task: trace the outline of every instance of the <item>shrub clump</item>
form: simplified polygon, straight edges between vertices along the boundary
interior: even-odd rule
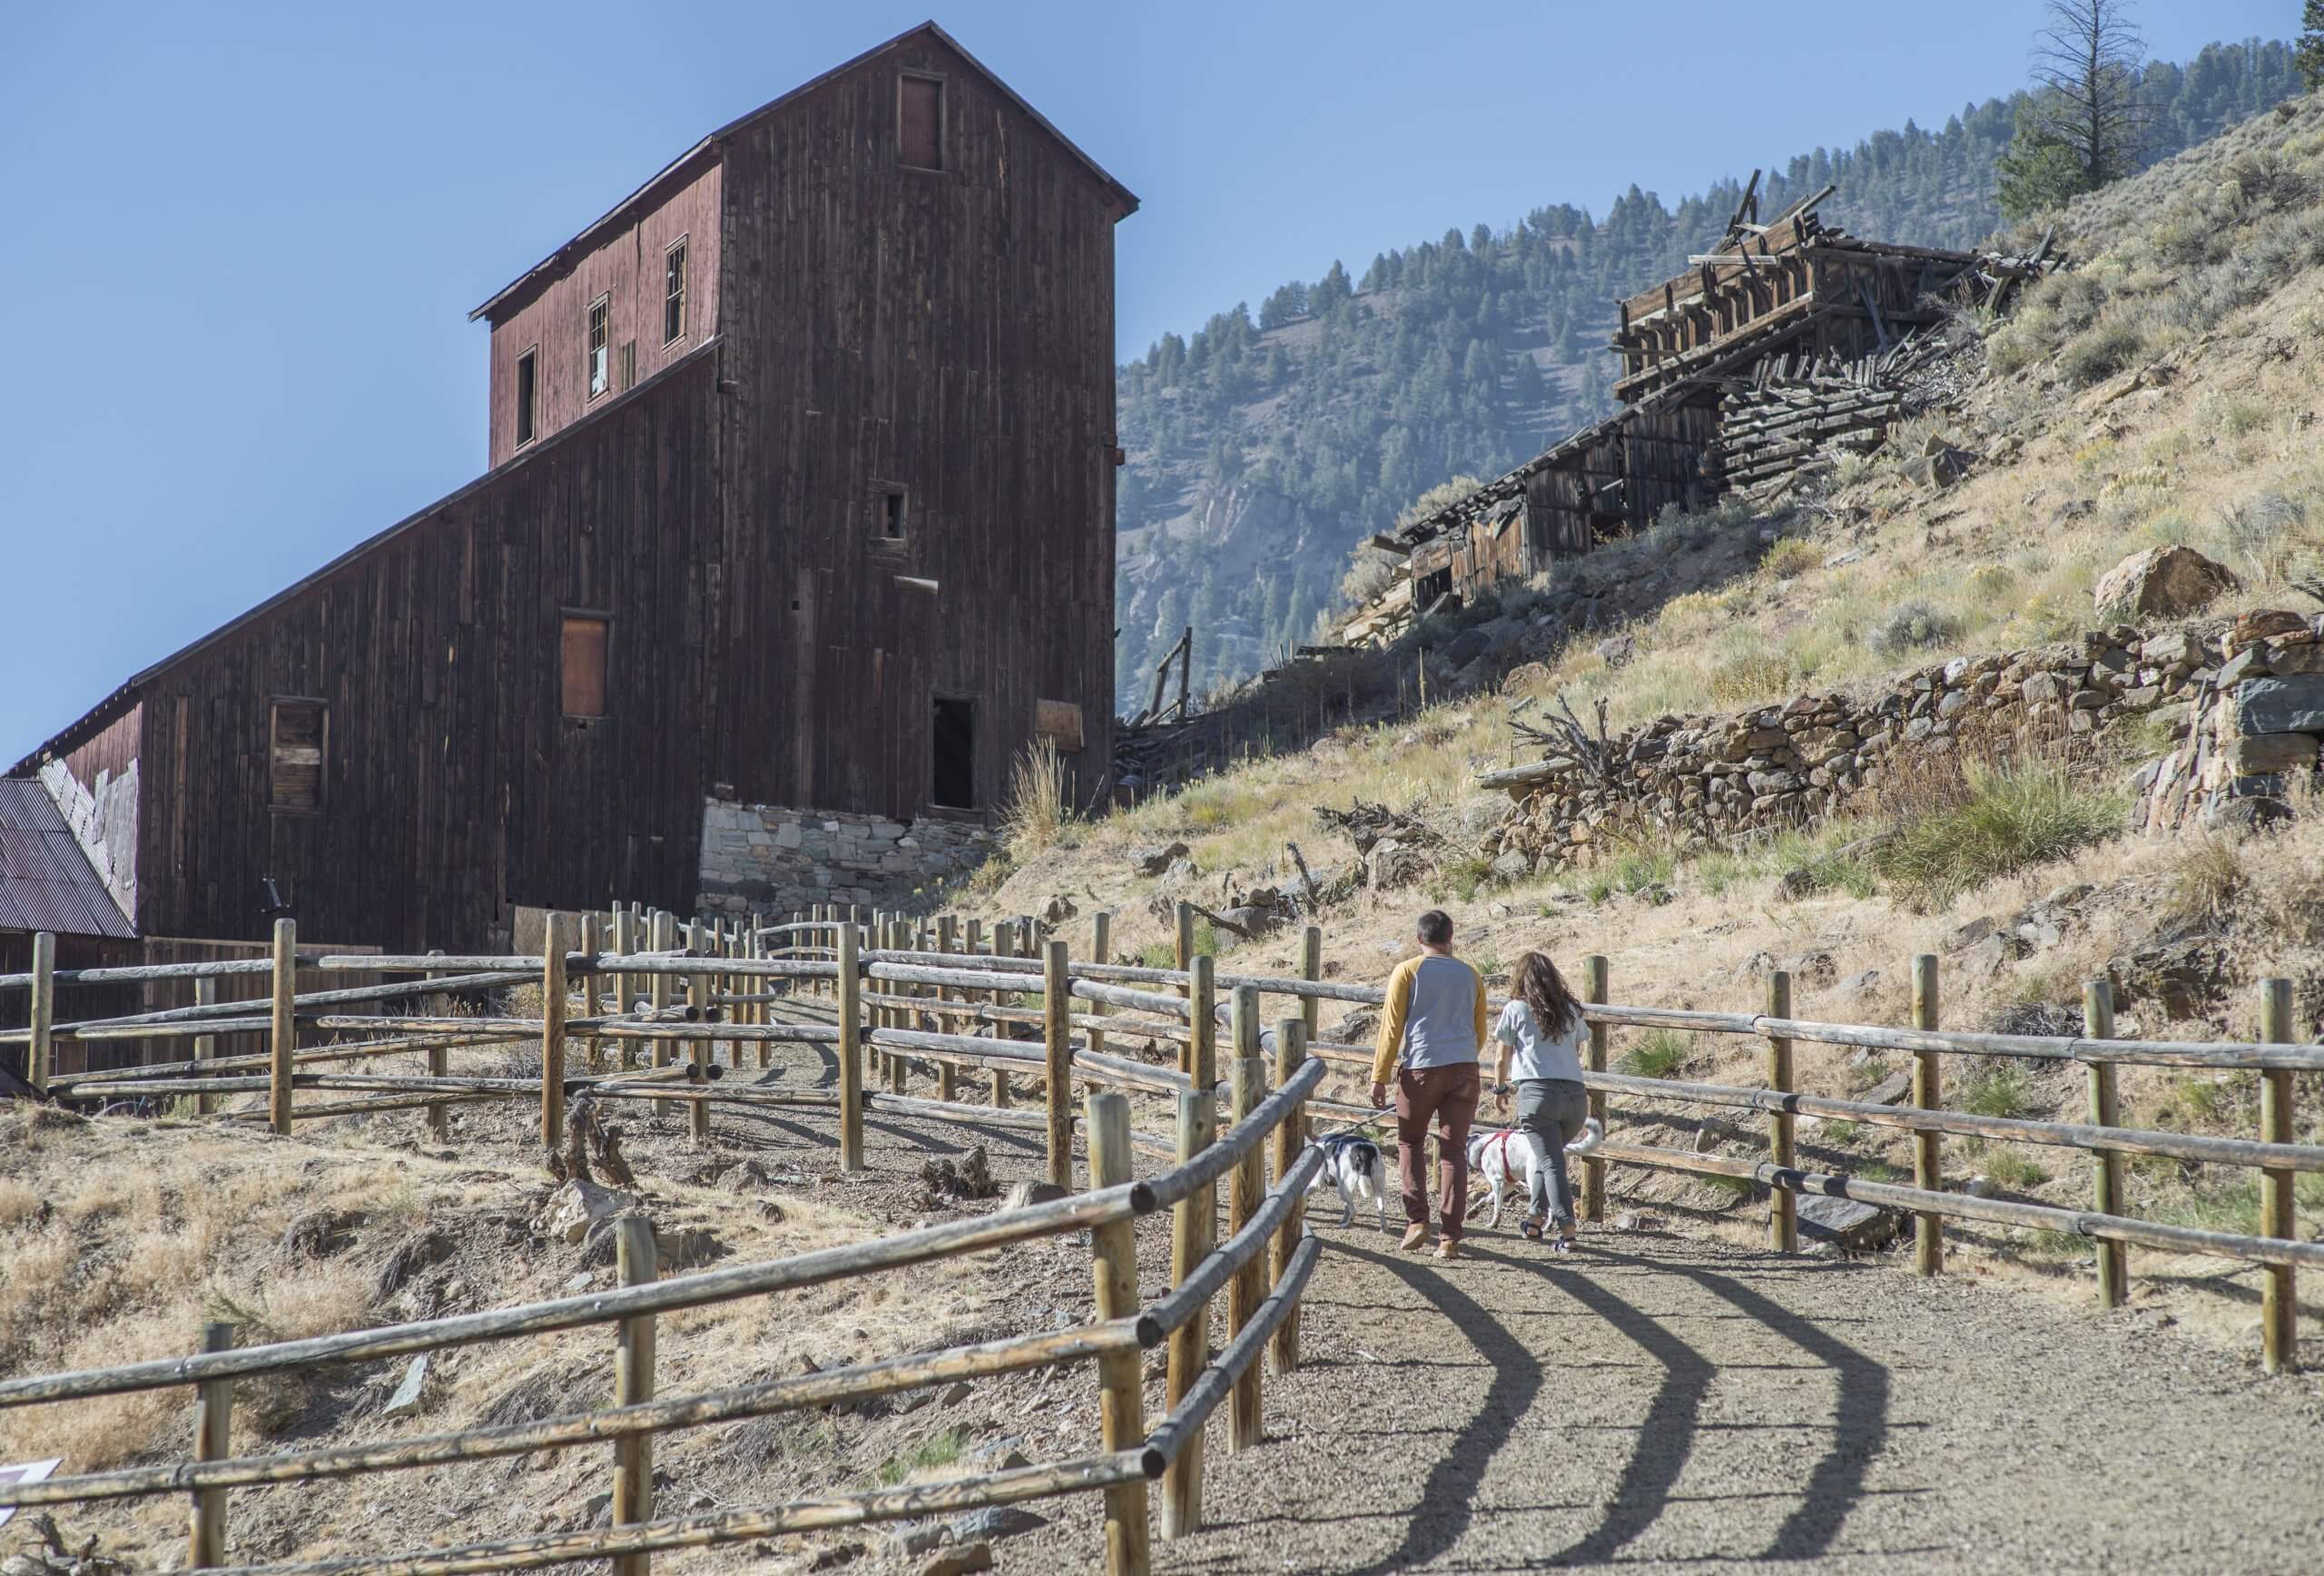
[[[2118,320],[2087,330],[2068,344],[2060,357],[2060,372],[2073,388],[2086,388],[2126,369],[2145,350],[2145,337],[2135,325]]]
[[[1875,650],[1882,655],[1894,655],[1943,645],[1959,638],[1962,633],[1961,621],[1923,601],[1915,600],[1897,605],[1873,625],[1868,638]]]
[[[1958,789],[1900,820],[1892,839],[1878,851],[1878,872],[1899,898],[1916,907],[1941,907],[1956,894],[2104,840],[2120,829],[2122,806],[2114,796],[2077,783],[2062,765],[2045,763],[1969,763],[1960,773]]]

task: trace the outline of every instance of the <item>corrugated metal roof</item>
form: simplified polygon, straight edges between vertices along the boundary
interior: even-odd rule
[[[135,933],[82,849],[64,817],[40,782],[24,779],[0,779],[0,929],[129,939]]]

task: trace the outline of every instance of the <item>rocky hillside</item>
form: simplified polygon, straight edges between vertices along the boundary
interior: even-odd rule
[[[1468,956],[1503,975],[1524,949],[1610,955],[1616,1000],[1728,1010],[1757,1003],[1768,969],[1792,971],[1801,1017],[1903,1022],[1911,953],[1940,954],[1946,1024],[2056,1031],[2079,1022],[2085,980],[2114,981],[2121,1032],[2189,1039],[2252,1036],[2261,976],[2292,977],[2303,1033],[2324,1035],[2324,804],[2316,795],[2324,688],[2316,637],[2324,570],[2324,462],[2313,439],[2324,375],[2324,98],[2294,101],[2067,211],[2060,232],[2077,266],[2034,287],[2012,318],[1958,324],[1958,394],[1781,511],[1683,517],[1422,628],[1380,664],[1428,674],[1429,707],[1381,703],[1302,747],[1227,768],[1115,818],[1048,833],[990,873],[1009,911],[1113,910],[1117,946],[1132,953],[1162,944],[1174,900],[1200,903],[1229,965],[1265,972],[1292,963],[1291,916],[1319,919],[1331,972],[1375,977],[1403,951],[1414,908],[1449,907]],[[2251,1075],[2143,1069],[2124,1086],[2125,1120],[2248,1134],[2256,1117]],[[2135,1166],[2132,1206],[2152,1217],[2230,1226],[2256,1207],[2245,1177]],[[1757,1048],[1660,1031],[1618,1038],[1628,1071],[1749,1081]],[[2073,1115],[2081,1091],[2070,1074],[1964,1066],[1961,1102],[1991,1114]],[[2081,1201],[2087,1178],[2055,1154],[1994,1143],[1965,1156],[2003,1196]],[[1872,1176],[1909,1162],[1898,1140],[1827,1122],[1812,1139],[1827,1162]],[[1899,1071],[1873,1056],[1803,1051],[1805,1088],[1852,1097]],[[1987,1245],[2036,1276],[2072,1266],[2074,1249],[2000,1233]],[[1695,1184],[1657,1183],[1701,1213],[1751,1217],[1750,1203]],[[1749,1150],[1706,1113],[1699,1143]],[[1935,442],[1958,465],[1915,466]]]
[[[1440,241],[1383,252],[1353,272],[1340,264],[1216,316],[1191,336],[1168,335],[1119,371],[1119,414],[1129,461],[1121,479],[1118,665],[1123,709],[1135,709],[1153,663],[1189,622],[1197,626],[1196,687],[1252,673],[1307,632],[1334,595],[1352,547],[1426,489],[1459,474],[1495,475],[1607,409],[1612,365],[1604,351],[1614,299],[1672,273],[1725,224],[1741,192],[1728,180],[1671,205],[1632,186],[1598,216],[1567,203],[1536,209],[1512,228],[1450,229]],[[1837,182],[1826,216],[1860,235],[1966,247],[1995,226],[1992,162],[2011,136],[2016,97],[1968,106],[1935,131],[1908,123],[1847,148],[1817,150],[1779,163],[1761,185],[1765,212]],[[2298,82],[2284,44],[2211,46],[2185,66],[2151,65],[2143,82],[2158,160],[2283,99]]]

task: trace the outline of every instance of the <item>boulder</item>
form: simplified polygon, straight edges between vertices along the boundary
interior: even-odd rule
[[[2231,570],[2191,548],[2175,545],[2147,549],[2124,558],[2101,578],[2093,591],[2093,604],[2100,608],[2121,606],[2136,615],[2180,616],[2196,612],[2221,594],[2240,585]]]
[[[2238,776],[2260,774],[2314,768],[2319,758],[2319,739],[2307,733],[2272,733],[2235,737],[2227,744],[2225,755],[2230,770]]]
[[[534,1224],[541,1235],[577,1246],[599,1222],[639,1206],[637,1195],[602,1187],[577,1177],[557,1187],[544,1204]]]
[[[1035,1204],[1049,1202],[1066,1197],[1068,1189],[1046,1179],[1020,1181],[1012,1185],[1006,1195],[1000,1207],[1005,1210],[1021,1208]]]
[[[1421,851],[1387,837],[1374,844],[1365,861],[1368,883],[1375,889],[1391,890],[1414,885],[1427,878],[1433,867]]]
[[[1797,1220],[1803,1236],[1846,1250],[1862,1251],[1878,1247],[1896,1235],[1897,1216],[1892,1212],[1855,1200],[1824,1195],[1808,1195],[1797,1200]]]
[[[2234,693],[2234,724],[2236,733],[2246,736],[2286,733],[2324,734],[2324,675],[2304,675],[2293,676],[2248,679]]]
[[[2106,967],[2118,1008],[2152,1002],[2170,1019],[2191,1019],[2204,1016],[2223,999],[2231,976],[2228,948],[2215,937],[2196,937],[2149,946],[2111,960]]]
[[[1162,875],[1177,861],[1185,858],[1189,852],[1187,843],[1176,842],[1162,845],[1156,845],[1131,851],[1130,857],[1134,867],[1138,874],[1150,877]]]
[[[1472,628],[1464,631],[1452,640],[1442,653],[1443,661],[1454,670],[1463,668],[1492,649],[1492,639],[1482,628]]]

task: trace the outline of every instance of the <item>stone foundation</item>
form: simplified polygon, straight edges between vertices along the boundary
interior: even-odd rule
[[[927,819],[907,824],[883,817],[745,804],[714,799],[705,802],[701,849],[698,908],[704,914],[774,916],[822,903],[853,904],[907,912],[941,908],[947,891],[993,852],[995,835],[980,824]]]

